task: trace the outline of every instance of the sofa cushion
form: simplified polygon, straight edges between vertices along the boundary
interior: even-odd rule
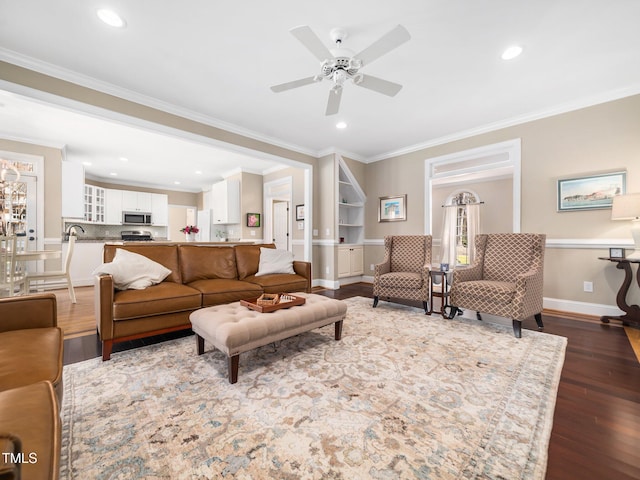
[[[380,286],[387,287],[409,289],[420,289],[423,285],[423,279],[421,273],[407,272],[390,272],[379,276],[378,282]]]
[[[296,274],[269,274],[271,275],[259,276],[252,275],[245,278],[245,282],[250,282],[259,285],[264,291],[264,293],[302,292],[307,291],[308,282],[306,278]]]
[[[141,245],[118,245],[106,244],[103,253],[103,259],[104,263],[111,262],[116,255],[116,249],[122,249],[142,255],[158,263],[171,270],[171,273],[166,277],[164,281],[178,283],[182,283],[178,254],[178,249],[177,245],[157,245],[152,242],[148,243],[144,242],[137,242]]]
[[[60,467],[61,437],[61,424],[59,412],[59,405],[53,387],[50,382],[42,381],[0,393],[0,430],[18,438],[22,445],[22,450],[26,456],[25,461],[20,464],[21,479],[44,479],[57,478]]]
[[[457,287],[459,296],[473,302],[477,299],[479,301],[486,301],[499,304],[511,304],[515,293],[515,283],[507,282],[484,280],[478,280],[476,281],[458,282]]]
[[[53,384],[60,399],[62,399],[63,345],[63,335],[61,329],[57,327],[50,327],[46,328],[35,328],[3,332],[0,336],[0,384],[0,391],[6,390],[31,384],[45,380]]]
[[[258,271],[260,260],[260,248],[271,248],[275,249],[275,244],[259,244],[257,245],[238,245],[234,246],[236,257],[236,262],[239,280],[244,280],[246,277],[255,275]]]
[[[207,280],[198,280],[189,284],[190,287],[196,289],[202,293],[202,306],[204,307],[235,302],[244,299],[254,298],[260,296],[263,292],[261,286],[255,283],[244,281],[221,279],[209,279]]]
[[[92,273],[94,275],[107,274],[113,276],[114,287],[119,290],[134,289],[140,290],[161,282],[171,273],[171,270],[145,256],[124,249],[118,248],[114,258],[111,262],[104,263],[96,268]]]
[[[277,273],[294,274],[293,263],[294,258],[293,253],[286,250],[267,248],[262,247],[260,250],[259,269],[255,276],[260,276]]]
[[[178,250],[181,269],[182,280],[186,285],[198,280],[215,279],[237,279],[236,258],[233,247],[227,246],[220,247],[216,246],[180,245]]]
[[[118,291],[114,293],[113,315],[115,321],[119,321],[149,316],[180,312],[201,308],[201,295],[199,291],[186,285],[166,281],[143,290],[132,290]]]

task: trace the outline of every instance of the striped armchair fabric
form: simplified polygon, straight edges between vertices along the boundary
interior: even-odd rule
[[[481,234],[476,236],[476,257],[470,268],[454,270],[450,296],[453,317],[459,308],[475,310],[479,320],[481,312],[512,319],[514,333],[517,338],[521,338],[521,321],[533,315],[540,331],[543,327],[541,314],[543,307],[543,272],[545,241],[546,235],[538,234],[504,233],[502,234]]]
[[[385,255],[382,263],[375,265],[373,288],[374,301],[373,308],[377,306],[380,297],[384,297],[388,301],[392,299],[401,299],[421,301],[426,313],[428,309],[428,305],[432,240],[430,235],[385,236]]]

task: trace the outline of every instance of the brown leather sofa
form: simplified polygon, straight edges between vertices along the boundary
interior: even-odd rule
[[[55,294],[41,294],[29,296],[13,297],[0,299],[0,479],[59,479],[61,444],[61,431],[60,408],[62,400],[63,336],[61,329],[57,327],[57,306]]]
[[[293,261],[294,274],[274,274],[257,276],[260,259],[260,247],[275,248],[274,244],[254,245],[219,246],[175,244],[140,243],[123,245],[104,245],[103,262],[112,262],[118,247],[143,255],[171,270],[169,276],[162,282],[142,290],[115,290],[111,275],[97,275],[95,281],[95,307],[97,327],[102,343],[102,360],[109,360],[115,343],[191,328],[189,314],[200,308],[228,303],[259,296],[263,293],[273,293],[303,291],[311,293],[311,266],[309,262]]]

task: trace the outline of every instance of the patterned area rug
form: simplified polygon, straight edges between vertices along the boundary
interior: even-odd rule
[[[509,326],[424,315],[419,309],[383,302],[374,310],[371,299],[350,298],[341,342],[333,340],[333,325],[240,355],[239,383],[228,384],[226,356],[214,350],[197,357],[194,336],[112,355],[110,362],[94,359],[65,367],[64,383],[62,479],[164,479],[259,478],[430,479],[544,479],[557,390],[566,346],[566,338],[525,330],[517,340]]]

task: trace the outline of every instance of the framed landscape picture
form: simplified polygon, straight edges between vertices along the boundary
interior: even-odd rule
[[[407,219],[406,215],[407,195],[403,194],[404,195],[397,195],[380,197],[379,200],[378,222],[404,221]]]
[[[562,179],[558,180],[557,185],[557,211],[570,211],[596,209],[611,208],[614,196],[626,193],[626,172],[622,171],[574,178]]]

